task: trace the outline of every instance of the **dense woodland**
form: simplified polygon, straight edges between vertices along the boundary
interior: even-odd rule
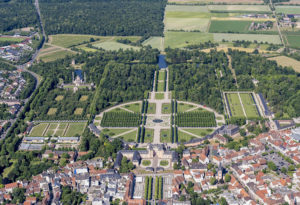
[[[130,35],[143,36],[148,35],[157,36],[161,36],[163,33],[164,24],[163,26],[164,11],[166,4],[166,0],[160,1],[162,0],[67,0],[63,1],[59,0],[41,0],[40,3],[41,12],[47,34],[71,33],[78,34],[110,35],[116,35],[121,36]]]
[[[3,32],[18,28],[22,28],[30,26],[36,26],[36,25],[38,21],[37,13],[34,6],[33,1],[34,0],[0,0],[0,32]]]

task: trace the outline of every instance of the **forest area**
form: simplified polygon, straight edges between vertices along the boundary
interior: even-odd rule
[[[42,17],[45,27],[46,32],[48,35],[53,34],[67,33],[78,34],[89,34],[107,36],[162,36],[164,27],[163,22],[165,5],[167,1],[153,0],[83,0],[68,0],[64,1],[58,0],[40,0],[40,5]]]
[[[13,29],[26,27],[31,26],[35,27],[38,21],[38,19],[36,11],[33,2],[33,0],[4,0],[0,1],[0,32],[4,32],[9,31]]]

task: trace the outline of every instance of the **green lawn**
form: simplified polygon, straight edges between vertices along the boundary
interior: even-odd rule
[[[213,41],[220,42],[222,42],[223,39],[227,41],[235,41],[239,40],[241,41],[243,40],[248,41],[252,41],[252,42],[256,40],[258,42],[266,42],[276,44],[281,44],[281,41],[279,35],[274,35],[256,34],[242,34],[224,33],[214,33],[213,36]]]
[[[92,45],[98,48],[101,48],[105,50],[111,50],[116,51],[120,49],[126,50],[127,49],[131,49],[138,50],[141,48],[133,46],[120,43],[111,41],[112,42],[106,41],[108,42],[103,42],[94,44]]]
[[[135,104],[131,104],[123,106],[122,107],[137,113],[139,112],[140,114],[141,110],[141,104],[139,103],[133,103]]]
[[[43,133],[44,131],[47,127],[49,123],[43,123],[39,124],[37,126],[33,127],[29,135],[31,137],[39,137],[43,136]]]
[[[147,114],[155,114],[156,112],[156,104],[154,103],[149,103],[148,105]]]
[[[103,134],[105,134],[111,137],[115,136],[128,131],[131,130],[133,129],[127,129],[125,128],[123,129],[124,128],[120,129],[115,128],[117,129],[112,128],[110,129],[107,128],[102,130]]]
[[[161,160],[160,162],[160,166],[168,166],[169,165],[169,161],[165,160]]]
[[[158,82],[157,87],[157,91],[160,92],[164,92],[165,85],[164,82]]]
[[[145,166],[149,166],[151,163],[151,161],[149,160],[142,160],[142,165]]]
[[[163,104],[162,105],[162,114],[169,114],[172,112],[171,108],[172,110],[171,105],[170,103],[165,103]]]
[[[174,48],[180,48],[184,47],[188,45],[201,43],[209,41],[213,41],[213,34],[196,32],[171,32],[169,31],[165,33],[165,48],[169,47]]]
[[[56,129],[58,127],[58,123],[52,123],[50,124],[48,129]]]
[[[178,103],[177,106],[177,112],[184,112],[190,109],[195,108],[195,106],[193,105],[186,104],[182,103]]]
[[[145,132],[144,143],[152,143],[153,141],[154,133],[154,129],[147,129],[149,128],[145,129]]]
[[[60,137],[64,135],[65,129],[58,129],[55,134],[56,136],[60,136]]]
[[[240,98],[241,96],[242,101],[246,114],[248,118],[255,117],[259,117],[259,115],[255,104],[252,98],[251,94],[244,93],[240,93]]]
[[[25,38],[11,37],[0,37],[0,41],[7,41],[19,43],[23,41],[24,39]]]
[[[164,99],[164,93],[155,93],[155,99],[159,100]]]
[[[121,136],[122,137],[118,137],[121,138],[126,141],[129,142],[136,142],[137,141],[136,137],[137,135],[137,131],[135,130],[131,132]]]
[[[142,43],[143,47],[144,46],[150,45],[152,48],[156,49],[154,48],[161,50],[163,50],[162,39],[162,37],[151,37],[149,38]]]
[[[81,135],[83,132],[86,126],[86,123],[69,123],[69,127],[65,134],[65,137],[74,137],[76,134]]]
[[[171,136],[170,129],[161,129],[160,136],[160,142],[163,143],[171,143],[172,141]]]
[[[212,33],[245,33],[249,31],[249,28],[252,22],[253,21],[244,21],[226,20],[212,20],[210,25],[209,32]]]
[[[68,123],[59,123],[59,125],[58,129],[65,129],[67,127]]]
[[[160,70],[159,73],[158,80],[165,80],[166,75],[166,71],[164,70]]]
[[[213,132],[213,129],[203,129],[197,128],[193,129],[195,128],[192,128],[188,129],[183,129],[186,131],[199,136],[199,137],[203,137]]]
[[[118,108],[115,108],[107,112],[129,112],[126,110],[120,108],[120,107],[116,107]]]
[[[53,52],[46,55],[40,57],[40,61],[41,60],[45,62],[55,61],[55,60],[64,58],[69,55],[70,56],[76,54],[74,53],[69,51],[63,50],[58,50],[60,51]]]
[[[239,94],[233,93],[227,93],[226,95],[228,100],[232,116],[237,117],[245,117],[243,111],[238,95]]]
[[[179,130],[178,131],[178,142],[182,143],[180,142],[186,142],[191,141],[189,140],[196,138],[194,136],[190,135]]]

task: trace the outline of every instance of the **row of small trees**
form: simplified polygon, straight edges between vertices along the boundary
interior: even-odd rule
[[[145,133],[145,127],[143,126],[141,127],[139,127],[138,130],[138,143],[144,143]]]
[[[210,112],[190,112],[186,113],[177,113],[177,115],[175,117],[175,121],[177,126],[182,127],[212,127],[216,126],[216,122],[214,113]]]
[[[147,201],[147,199],[150,200],[152,199],[152,182],[153,178],[150,176],[146,176],[145,181],[145,188],[144,197]]]
[[[163,181],[162,176],[158,176],[160,177],[156,177],[155,188],[155,199],[157,200],[161,200],[163,197]]]
[[[105,112],[101,121],[101,126],[104,127],[136,127],[140,125],[141,123],[141,115],[140,113],[114,112]]]

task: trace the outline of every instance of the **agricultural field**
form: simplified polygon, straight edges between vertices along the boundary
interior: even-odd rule
[[[116,42],[112,42],[106,41],[108,42],[103,42],[94,44],[92,45],[98,48],[101,48],[105,50],[111,50],[116,51],[120,49],[126,50],[127,49],[132,49],[137,50],[141,48],[133,46],[120,43]]]
[[[207,31],[208,26],[210,21],[208,18],[167,18],[165,21],[165,29],[168,30],[180,30],[189,31],[193,31],[195,30],[204,32]]]
[[[291,47],[295,47],[300,48],[300,35],[286,35],[286,36],[288,43]]]
[[[275,9],[276,7],[276,11],[277,13],[292,14],[300,14],[300,6],[276,6]]]
[[[201,12],[202,13],[209,12],[208,8],[205,4],[205,6],[185,5],[167,5],[165,11],[168,12],[199,12],[197,13]]]
[[[205,111],[198,111],[194,112],[176,113],[175,119],[176,125],[179,127],[212,127],[216,126],[216,122],[214,113]]]
[[[261,0],[247,0],[249,1],[241,0],[168,0],[169,3],[182,4],[215,4],[262,4],[265,3]]]
[[[66,48],[68,48],[79,44],[91,42],[90,41],[92,37],[95,40],[100,40],[101,37],[100,36],[90,35],[86,35],[68,34],[58,34],[56,35],[50,35],[49,37],[49,41],[51,44]]]
[[[132,111],[136,113],[140,113],[141,111],[141,103],[133,103],[135,104],[130,104],[122,106],[124,108],[128,110]]]
[[[151,37],[147,39],[141,44],[144,46],[150,45],[151,47],[155,49],[155,48],[161,50],[163,50],[163,38],[161,37]]]
[[[261,12],[270,12],[270,9],[268,5],[209,5],[208,7],[210,11],[224,11],[229,12],[227,11],[238,12],[254,12],[252,13]]]
[[[249,118],[258,117],[260,116],[255,103],[252,97],[252,94],[244,93],[240,93],[240,95],[246,114],[248,119]]]
[[[212,33],[245,33],[249,31],[249,28],[252,22],[253,21],[242,21],[224,20],[212,20],[210,25],[209,32]]]
[[[139,113],[121,112],[105,112],[101,121],[101,126],[104,127],[138,127],[141,123],[141,114]]]
[[[55,61],[55,60],[64,58],[69,55],[69,56],[74,55],[74,52],[72,52],[65,50],[59,50],[59,51],[48,53],[50,54],[44,55],[39,56],[39,59],[45,62]]]
[[[295,71],[300,73],[300,61],[298,61],[292,58],[290,58],[286,56],[276,56],[278,57],[267,58],[270,60],[275,60],[279,65],[283,66],[292,67]]]
[[[209,41],[213,41],[213,34],[208,33],[192,32],[169,32],[169,31],[165,33],[165,47],[177,48],[181,48],[192,44],[197,44]]]
[[[58,123],[60,122],[56,123],[41,123],[33,127],[29,135],[31,137],[41,137],[54,136],[69,137],[73,137],[77,135],[81,135],[86,127],[87,123],[85,122],[64,123],[66,122]]]
[[[276,44],[281,44],[281,41],[279,35],[274,35],[256,34],[241,34],[223,33],[214,33],[213,36],[213,40],[217,42],[222,42],[223,39],[227,41],[235,41],[239,40],[240,41],[244,40],[246,41],[250,41],[255,42],[253,41],[262,42],[266,42]]]
[[[241,106],[240,100],[237,93],[226,93],[225,95],[227,99],[229,104],[229,108],[231,113],[231,116],[238,117],[245,117],[243,111],[242,104]]]

